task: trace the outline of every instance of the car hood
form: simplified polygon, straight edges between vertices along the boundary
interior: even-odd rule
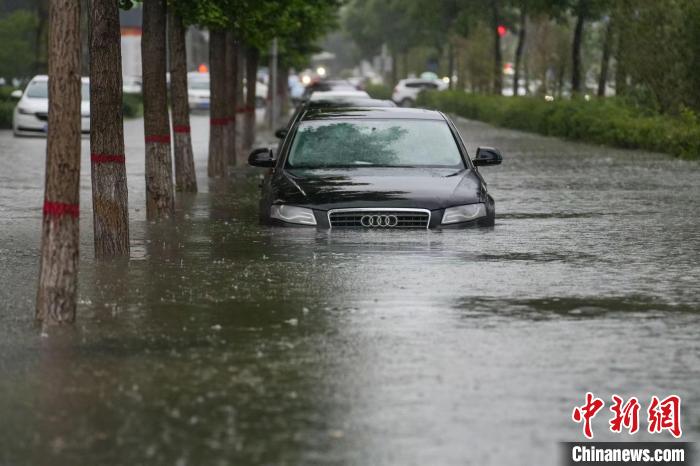
[[[436,210],[456,205],[473,203],[482,201],[481,180],[472,169],[427,168],[387,168],[367,167],[365,168],[319,169],[308,170],[296,169],[283,171],[275,184],[274,202],[291,204],[324,210],[335,208],[376,207],[409,207]]]
[[[40,112],[47,113],[48,111],[49,103],[47,98],[32,98],[24,97],[18,102],[17,107],[25,110],[31,112]],[[89,101],[81,100],[81,114],[89,114],[90,109],[90,105]]]

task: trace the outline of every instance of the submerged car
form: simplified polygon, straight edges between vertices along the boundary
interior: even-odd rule
[[[269,148],[256,149],[250,154],[249,163],[254,166],[272,168],[263,180],[260,212],[261,222],[276,225],[303,225],[320,228],[354,228],[377,229],[416,228],[429,229],[495,225],[495,204],[477,167],[500,164],[502,160],[500,152],[494,148],[480,147],[471,161],[458,131],[447,116],[437,111],[385,107],[381,108],[324,107],[307,109],[294,123],[286,135],[277,155]]]
[[[48,129],[48,110],[49,106],[48,95],[48,76],[44,75],[34,76],[23,92],[19,91],[14,95],[19,98],[13,114],[13,131],[15,136],[46,136]],[[82,97],[81,106],[81,132],[89,135],[90,127],[89,77],[81,78],[82,85],[81,92]]]

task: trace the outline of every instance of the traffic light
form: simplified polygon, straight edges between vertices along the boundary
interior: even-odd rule
[[[507,28],[503,25],[498,25],[497,28],[497,32],[499,36],[499,37],[503,37],[507,32]]]

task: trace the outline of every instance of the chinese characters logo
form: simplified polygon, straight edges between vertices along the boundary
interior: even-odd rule
[[[680,438],[682,434],[680,416],[681,398],[675,394],[660,400],[657,396],[652,396],[646,411],[648,432],[652,434],[667,431],[676,438]],[[640,423],[639,415],[641,410],[640,401],[635,397],[631,397],[626,401],[618,395],[612,395],[612,404],[609,409],[613,415],[608,424],[611,432],[618,433],[625,431],[632,435],[639,431]],[[588,391],[583,405],[574,407],[572,414],[572,420],[577,423],[581,423],[584,436],[589,439],[593,438],[592,422],[594,417],[605,407],[605,402]]]

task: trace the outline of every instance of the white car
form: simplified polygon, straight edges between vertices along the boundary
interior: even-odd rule
[[[436,79],[436,80],[413,78],[415,79],[403,79],[399,81],[393,91],[392,100],[400,106],[403,107],[413,107],[417,99],[419,93],[423,90],[445,90],[449,86],[441,80]]]
[[[123,76],[123,94],[142,94],[142,78],[135,76]]]
[[[207,110],[210,106],[210,77],[209,73],[191,72],[188,75],[188,98],[190,109],[195,110]],[[266,85],[256,80],[256,108],[264,107],[267,97],[268,89]],[[245,79],[243,84],[245,87]]]
[[[210,80],[209,73],[191,72],[188,75],[188,100],[190,109],[195,110],[205,110],[210,108]]]
[[[20,98],[13,115],[13,131],[15,136],[45,136],[48,130],[48,76],[44,75],[34,76],[24,91],[14,91],[13,96]],[[89,77],[82,77],[81,129],[83,134],[89,134],[90,128]]]

